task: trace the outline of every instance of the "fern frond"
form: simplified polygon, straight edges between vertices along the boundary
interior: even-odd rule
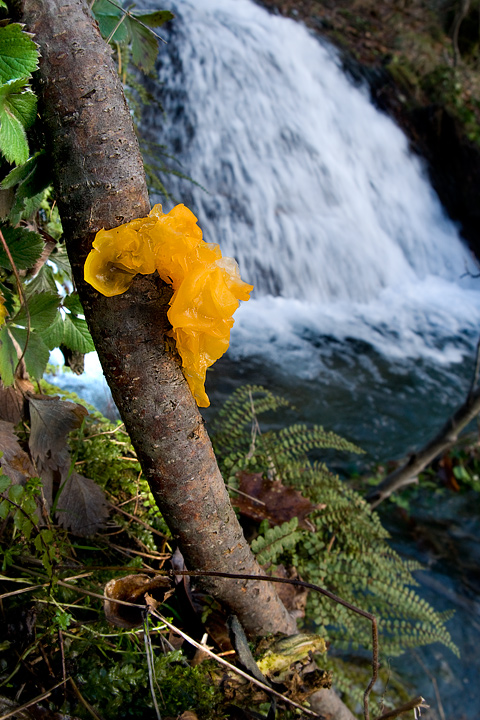
[[[225,480],[234,484],[238,470],[261,473],[267,478],[280,478],[284,484],[294,487],[319,508],[308,516],[315,531],[299,531],[296,517],[288,522],[260,533],[251,546],[261,564],[280,561],[296,568],[302,579],[328,589],[345,600],[375,615],[379,622],[382,652],[397,656],[406,648],[440,641],[454,652],[458,652],[445,626],[449,616],[435,611],[413,588],[419,585],[411,573],[422,567],[415,560],[404,561],[388,544],[389,536],[378,516],[358,493],[320,462],[311,462],[308,457],[311,450],[333,449],[351,452],[362,452],[354,444],[319,426],[311,427],[298,424],[276,431],[260,432],[257,416],[262,412],[290,407],[287,402],[258,386],[248,386],[238,389],[225,405],[214,424],[213,443]],[[317,593],[310,593],[307,602],[306,622],[315,624],[319,633],[337,648],[370,648],[371,628],[368,622],[362,623],[355,614]]]
[[[264,565],[268,563],[274,563],[281,554],[295,546],[301,536],[302,532],[298,530],[298,518],[294,517],[291,521],[285,522],[283,524],[267,529],[264,535],[260,535],[252,541],[251,547],[257,558],[260,565]]]

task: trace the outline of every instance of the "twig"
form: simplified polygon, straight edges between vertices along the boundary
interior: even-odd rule
[[[0,231],[0,241],[4,249],[12,268],[15,278],[18,292],[22,307],[24,307],[27,318],[26,335],[25,347],[24,347],[16,367],[15,374],[24,358],[27,349],[30,336],[31,328],[30,312],[25,297],[20,277],[16,266],[8,246],[1,230]]]
[[[144,23],[137,17],[112,0],[107,1],[125,14],[123,15],[128,17],[138,23],[144,28],[150,32],[161,41],[166,44],[168,43],[150,27]],[[93,2],[91,6],[93,8]]]
[[[227,484],[228,489],[249,499],[253,501],[258,504],[265,506],[266,504],[265,502],[258,499],[240,490],[229,484]]]
[[[85,708],[92,716],[96,720],[103,720],[103,719],[88,702],[83,696],[80,691],[72,677],[68,678],[77,697],[80,702]]]
[[[124,13],[120,18],[114,28],[106,39],[106,42],[109,44],[118,29],[125,20],[128,14],[128,10],[123,10]]]
[[[66,674],[65,655],[64,647],[63,636],[61,628],[58,628],[58,636],[60,649],[62,669],[62,673],[64,688],[64,700],[66,703],[66,686],[67,678]]]
[[[62,685],[64,682],[63,680],[54,686],[49,690],[34,698],[28,702],[20,706],[15,707],[14,709],[0,717],[0,720],[4,720],[17,714],[27,709],[33,705],[47,698],[51,695],[53,691]]]
[[[110,509],[119,512],[127,517],[132,520],[138,523],[144,527],[160,537],[164,540],[166,539],[165,534],[160,532],[155,529],[150,525],[139,518],[114,505],[115,504],[110,504]]]
[[[205,645],[199,643],[165,619],[161,614],[149,607],[148,612],[158,619],[174,632],[184,638],[187,642],[208,655],[235,673],[245,678],[266,692],[267,694],[274,695],[283,701],[302,711],[303,713],[316,718],[323,717],[293,701],[236,667],[214,653]]]
[[[424,697],[418,696],[399,707],[389,711],[376,718],[375,720],[391,720],[403,714],[412,710],[416,711],[418,709],[426,709],[430,707],[425,704]],[[415,712],[415,718],[417,715]]]
[[[151,695],[153,700],[155,711],[157,716],[157,720],[162,720],[156,697],[155,686],[156,681],[154,661],[153,651],[150,637],[149,626],[149,615],[147,611],[144,617],[144,639],[148,670]]]
[[[178,575],[225,577],[226,578],[273,582],[287,584],[291,584],[318,592],[355,613],[364,617],[371,622],[372,634],[372,677],[364,693],[364,716],[365,720],[369,720],[370,716],[369,711],[369,696],[374,685],[378,677],[378,629],[376,617],[372,614],[357,607],[348,602],[331,592],[314,584],[295,579],[271,576],[238,574],[213,571],[175,570],[157,571],[161,574],[166,574],[171,577]]]
[[[480,387],[470,392],[465,401],[447,421],[437,435],[419,451],[411,456],[406,463],[391,473],[368,492],[366,498],[370,503],[372,508],[377,507],[379,503],[386,499],[396,490],[405,485],[412,483],[420,472],[440,454],[454,445],[458,440],[458,435],[480,412]]]
[[[419,664],[430,679],[433,686],[437,704],[437,709],[439,713],[442,720],[446,720],[445,714],[438,687],[437,681],[435,677],[429,670],[422,660],[419,654],[413,649],[411,652]]]
[[[33,591],[42,588],[48,587],[51,583],[49,582],[43,584],[31,586],[14,591],[13,591],[0,595],[0,600],[17,595],[24,593]],[[6,579],[9,581],[13,581],[9,578],[0,578],[1,579]],[[22,580],[18,582],[28,582]]]
[[[476,350],[476,355],[474,371],[470,388],[467,398],[467,400],[471,399],[478,381],[480,372],[480,338],[478,339]]]

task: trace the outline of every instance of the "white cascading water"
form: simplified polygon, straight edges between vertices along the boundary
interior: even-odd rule
[[[294,358],[299,375],[312,378],[320,369],[311,356],[305,334],[360,338],[386,355],[435,358],[442,362],[458,361],[480,326],[480,292],[470,279],[461,277],[474,264],[426,179],[420,161],[410,155],[404,134],[369,102],[366,91],[354,88],[342,72],[334,50],[319,43],[300,23],[269,14],[248,0],[184,0],[165,4],[177,15],[166,47],[161,48],[159,77],[164,115],[151,108],[145,116],[145,132],[178,157],[184,171],[200,185],[172,178],[167,183],[175,198],[190,206],[198,216],[206,240],[219,243],[224,254],[236,256],[244,278],[255,285],[253,300],[240,309],[232,340],[233,355],[254,353],[283,359],[288,365]],[[259,336],[267,340],[259,350]]]

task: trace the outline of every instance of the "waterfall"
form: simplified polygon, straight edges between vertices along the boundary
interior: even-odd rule
[[[421,161],[410,154],[405,136],[389,118],[372,107],[366,90],[354,87],[342,72],[336,52],[294,21],[270,14],[248,0],[184,0],[170,3],[176,18],[160,55],[158,93],[166,113],[151,107],[145,113],[144,132],[148,137],[164,144],[181,162],[181,169],[198,184],[179,178],[168,179],[168,186],[177,201],[185,202],[197,215],[207,241],[219,243],[224,253],[237,258],[244,278],[255,285],[254,300],[240,310],[232,338],[233,354],[263,353],[271,360],[279,356],[306,378],[319,373],[319,363],[312,360],[312,337],[356,338],[391,356],[436,358],[440,362],[458,361],[471,346],[480,322],[480,287],[464,276],[466,267],[474,267],[453,223],[447,218],[426,177]]]

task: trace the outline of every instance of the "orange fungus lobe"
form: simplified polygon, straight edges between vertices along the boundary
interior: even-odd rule
[[[253,287],[242,281],[236,261],[231,258],[223,258],[218,245],[205,243],[196,218],[182,203],[164,215],[160,204],[153,207],[147,218],[138,219],[111,230],[98,232],[86,261],[84,271],[85,280],[105,296],[113,296],[127,291],[136,273],[149,274],[157,270],[161,278],[172,286],[174,292],[170,302],[168,318],[172,326],[171,334],[174,339],[181,358],[184,375],[199,406],[206,407],[210,404],[204,387],[207,368],[223,355],[228,348],[234,312],[238,308],[239,300],[248,300]]]

